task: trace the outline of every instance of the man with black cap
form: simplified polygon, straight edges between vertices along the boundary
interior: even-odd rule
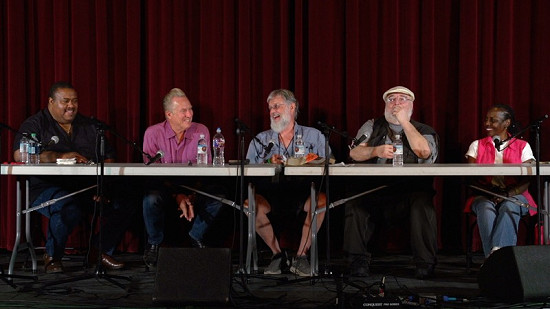
[[[436,262],[437,238],[437,222],[435,208],[433,202],[434,191],[432,177],[385,177],[368,183],[377,186],[388,184],[387,188],[351,201],[347,203],[345,216],[344,249],[348,254],[351,276],[369,276],[370,255],[367,249],[367,245],[374,231],[374,223],[399,224],[404,220],[409,219],[410,225],[411,248],[416,268],[415,276],[420,280],[432,276]],[[350,150],[350,158],[356,162],[383,164],[392,163],[394,150],[393,143],[396,135],[400,135],[403,142],[403,164],[429,164],[437,161],[439,142],[437,134],[430,126],[411,120],[415,97],[412,91],[402,86],[396,86],[386,91],[383,95],[385,106],[384,117],[369,120],[357,131],[357,139],[365,135],[364,141]],[[360,192],[367,190],[365,181],[354,181],[351,191]]]

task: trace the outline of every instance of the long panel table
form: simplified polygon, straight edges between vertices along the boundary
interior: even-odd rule
[[[340,164],[335,164],[330,166],[329,171],[329,176],[536,176],[535,164],[424,164],[426,165],[415,164],[405,165],[401,167],[394,167],[390,165],[372,164],[350,164],[346,165]],[[286,166],[284,170],[284,175],[299,175],[322,176],[324,172],[324,166],[320,165],[309,166],[305,165],[302,166]],[[540,164],[540,174],[544,176],[550,175],[550,164]]]
[[[507,176],[536,176],[536,169],[534,164],[443,164],[419,165],[406,165],[402,167],[395,167],[388,165],[366,164],[334,164],[329,167],[329,175],[338,177],[347,176],[486,176],[494,175]],[[189,166],[181,164],[159,164],[148,166],[138,163],[121,164],[117,163],[107,163],[104,169],[104,176],[236,176],[240,175],[240,165],[227,165],[222,167],[204,166]],[[70,165],[42,164],[35,166],[12,164],[14,165],[1,165],[1,175],[10,175],[26,176],[35,175],[87,175],[94,176],[99,173],[99,165]],[[297,176],[324,176],[324,166],[320,165],[286,166],[282,170],[278,165],[263,164],[261,165],[246,165],[244,171],[245,176],[273,176],[279,173]],[[254,220],[249,220],[249,226],[247,258],[247,271],[250,271],[250,261],[255,248]],[[20,198],[21,186],[18,180],[16,236],[16,246],[20,243],[20,217],[22,213],[22,204]],[[312,220],[312,246],[311,250],[312,270],[317,264],[317,255],[315,227],[316,220]],[[540,164],[540,176],[550,176],[550,164],[546,163]],[[549,183],[545,182],[544,203],[547,210],[550,197]],[[9,274],[12,274],[17,247],[15,246],[10,263]],[[30,239],[30,231],[29,227],[30,217],[27,212],[27,238]],[[255,214],[254,206],[252,202],[248,211],[250,215]],[[248,194],[253,196],[254,192],[249,186]],[[33,263],[33,270],[37,269],[34,258]],[[329,209],[335,207],[331,202]],[[28,208],[28,197],[27,195],[26,207]],[[256,270],[258,265],[254,265]]]
[[[213,166],[191,166],[183,164],[155,164],[148,166],[141,163],[105,163],[103,172],[103,176],[187,176],[191,177],[195,176],[218,177],[241,176],[241,167],[237,165]],[[62,165],[51,163],[37,165],[5,164],[0,166],[0,175],[30,176],[34,175],[79,176],[95,176],[100,174],[100,166],[95,164],[88,165],[84,164]],[[8,275],[12,275],[17,255],[21,245],[21,216],[25,214],[26,230],[26,247],[30,251],[33,272],[37,271],[37,261],[32,241],[30,225],[29,198],[29,182],[25,179],[25,210],[23,210],[21,197],[22,193],[22,183],[18,178],[16,188],[16,238],[8,271]],[[253,267],[257,271],[257,265],[255,227],[255,220],[248,220],[248,237],[246,271],[250,273],[250,264],[254,263]],[[245,165],[244,170],[244,176],[259,177],[266,177],[273,176],[281,170],[280,166],[268,164],[260,165]],[[247,213],[251,218],[255,218],[255,206],[254,199],[249,199],[250,201]],[[249,196],[254,194],[253,187],[249,185],[248,192]],[[240,205],[235,208],[240,209]]]
[[[107,176],[240,176],[240,165],[211,166],[191,166],[184,164],[155,164],[147,166],[141,163],[105,163],[104,168],[104,175]],[[67,165],[50,163],[35,165],[9,164],[1,164],[1,175],[13,175],[26,176],[33,175],[67,175],[94,176],[99,174],[100,166],[96,164],[79,164]],[[246,176],[273,176],[278,166],[269,164],[261,164],[259,165],[245,165],[244,170]]]
[[[424,164],[426,165],[415,164],[405,165],[401,167],[394,167],[390,165],[372,164],[334,164],[329,166],[328,173],[330,177],[353,176],[460,176],[536,176],[536,164]],[[316,215],[321,212],[326,211],[326,208],[312,212],[311,234],[312,236],[310,254],[310,263],[313,276],[318,274],[317,224]],[[284,175],[305,176],[321,176],[326,175],[324,165],[303,165],[301,166],[286,166],[284,169]],[[550,184],[548,181],[544,183],[543,205],[539,205],[540,210],[548,211],[550,203]],[[550,175],[550,164],[546,162],[539,165],[540,175],[546,176]],[[546,244],[549,233],[549,226],[550,220],[547,215],[544,215],[544,241]],[[311,198],[312,202],[312,209],[316,208],[314,196],[316,189],[312,186]],[[339,205],[329,201],[328,210]]]

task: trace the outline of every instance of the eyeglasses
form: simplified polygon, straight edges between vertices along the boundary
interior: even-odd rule
[[[395,96],[391,96],[386,98],[386,103],[395,103],[397,102],[404,103],[408,101],[412,101],[412,98],[404,96],[398,96],[400,97]]]
[[[280,103],[277,104],[272,105],[268,105],[268,111],[271,111],[273,109],[277,110],[286,104]]]

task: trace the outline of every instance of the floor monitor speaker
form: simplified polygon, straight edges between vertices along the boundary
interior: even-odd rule
[[[158,257],[156,278],[153,295],[153,302],[167,304],[220,304],[229,302],[232,269],[231,268],[231,251],[227,248],[160,248]]]
[[[481,292],[486,296],[497,299],[515,302],[520,302],[528,300],[543,300],[550,297],[550,246],[515,246],[501,248],[490,255],[481,268],[479,274],[478,281]]]

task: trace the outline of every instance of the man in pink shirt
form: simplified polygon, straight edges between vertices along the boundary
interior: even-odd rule
[[[195,186],[196,180],[174,178],[161,181],[157,179],[149,183],[143,201],[143,213],[148,239],[148,243],[144,253],[144,262],[150,267],[156,266],[159,247],[164,239],[165,215],[164,209],[166,205],[177,204],[181,212],[180,217],[190,221],[194,219],[192,227],[189,233],[193,246],[201,248],[205,247],[203,238],[205,233],[221,208],[221,202],[198,195],[189,194],[178,185],[185,183]],[[202,134],[207,142],[207,152],[210,153],[210,136],[208,128],[202,124],[193,122],[193,107],[184,92],[177,87],[168,92],[163,101],[163,105],[166,121],[148,127],[145,132],[143,150],[152,157],[159,153],[163,153],[162,157],[155,163],[172,163],[197,164],[197,144]],[[201,189],[213,194],[223,196],[220,192],[224,191],[222,186],[210,185]]]

